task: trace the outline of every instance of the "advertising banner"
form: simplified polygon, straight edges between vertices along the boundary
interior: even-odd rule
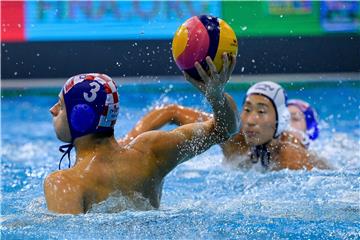
[[[4,4],[1,11],[7,15],[1,19],[13,23],[8,26],[2,26],[2,31],[9,31],[21,24],[20,30],[23,37],[19,37],[15,38],[9,35],[2,36],[3,41],[21,40],[30,41],[43,41],[104,40],[137,39],[171,39],[179,26],[188,18],[195,15],[208,14],[219,16],[221,13],[221,1],[26,1],[14,6],[9,6],[12,4]],[[15,20],[15,13],[25,13],[19,15]],[[21,21],[17,19],[21,17]]]
[[[321,25],[325,31],[330,32],[353,32],[360,31],[360,5],[358,1],[350,2],[352,1],[324,1],[321,5]]]
[[[28,41],[74,41],[111,40],[153,40],[171,39],[179,26],[187,19],[195,15],[207,14],[223,18],[234,30],[237,36],[255,37],[262,36],[322,36],[333,32],[352,33],[360,33],[360,1],[224,1],[99,1],[1,1],[1,32],[1,42]]]

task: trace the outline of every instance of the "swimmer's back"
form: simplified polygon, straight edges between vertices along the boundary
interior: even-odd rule
[[[158,177],[156,161],[154,154],[145,146],[148,144],[146,138],[140,136],[125,148],[118,146],[114,148],[110,147],[95,149],[96,157],[88,157],[86,156],[73,167],[69,169],[55,172],[48,176],[45,182],[44,188],[47,195],[54,195],[54,197],[61,197],[57,192],[58,190],[62,198],[80,196],[80,199],[73,199],[83,204],[81,207],[86,212],[94,203],[106,200],[111,193],[119,191],[125,196],[132,197],[135,193],[139,193],[149,200],[152,206],[158,208],[160,199],[158,194],[162,182],[162,178]],[[50,210],[53,206],[48,206]],[[57,186],[54,188],[50,186]]]

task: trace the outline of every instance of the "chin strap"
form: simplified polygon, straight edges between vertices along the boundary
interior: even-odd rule
[[[265,144],[252,147],[251,148],[251,152],[250,157],[253,163],[257,163],[260,158],[261,163],[263,167],[268,168],[270,163],[270,152],[267,147],[267,143]]]
[[[59,165],[59,170],[61,170],[61,165],[62,161],[66,154],[67,156],[68,154],[68,167],[70,168],[71,166],[70,153],[73,147],[73,145],[71,142],[70,144],[66,144],[59,147],[59,151],[63,154],[60,160]]]

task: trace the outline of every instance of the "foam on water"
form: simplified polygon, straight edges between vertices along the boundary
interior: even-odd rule
[[[2,99],[2,145],[1,149],[2,171],[2,182],[0,230],[2,239],[147,239],[151,238],[170,239],[246,239],[250,238],[263,239],[295,238],[322,239],[334,238],[343,239],[360,239],[360,209],[359,205],[360,199],[360,128],[353,118],[343,119],[348,116],[358,116],[359,112],[354,111],[335,120],[342,110],[336,107],[337,101],[327,103],[326,108],[319,110],[323,117],[320,139],[310,145],[310,149],[325,159],[333,166],[335,170],[291,171],[266,172],[256,166],[246,170],[241,170],[222,164],[223,156],[219,146],[215,146],[191,160],[180,165],[166,177],[160,209],[153,211],[139,195],[139,201],[149,211],[138,211],[135,203],[118,193],[101,203],[94,205],[90,213],[78,215],[54,214],[47,210],[43,192],[43,179],[51,172],[57,170],[57,164],[61,155],[57,150],[61,143],[55,138],[50,117],[41,113],[47,113],[49,107],[57,96],[40,98],[32,112],[34,97]],[[130,91],[123,94],[120,116],[121,120],[115,130],[118,137],[125,134],[145,112],[156,104],[177,102],[189,106],[203,107],[203,100],[191,91],[181,94],[174,92],[175,87],[168,90],[158,102],[158,93],[148,96],[142,92]],[[333,109],[334,118],[326,119],[328,109]],[[23,103],[15,110],[11,107],[18,102]],[[351,90],[349,94],[357,97],[356,91]]]
[[[134,196],[130,199],[131,198],[125,196],[120,192],[113,192],[106,200],[99,203],[95,204],[89,209],[88,213],[117,213],[125,210],[144,211],[148,210],[152,210],[154,209],[151,204],[150,205],[149,199],[144,198],[141,194],[137,193],[134,193]]]

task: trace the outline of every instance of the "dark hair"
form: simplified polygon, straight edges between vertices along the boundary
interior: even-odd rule
[[[114,129],[112,128],[110,129],[108,129],[105,131],[98,132],[94,133],[94,137],[97,139],[107,138],[108,137],[112,137],[114,134]]]

